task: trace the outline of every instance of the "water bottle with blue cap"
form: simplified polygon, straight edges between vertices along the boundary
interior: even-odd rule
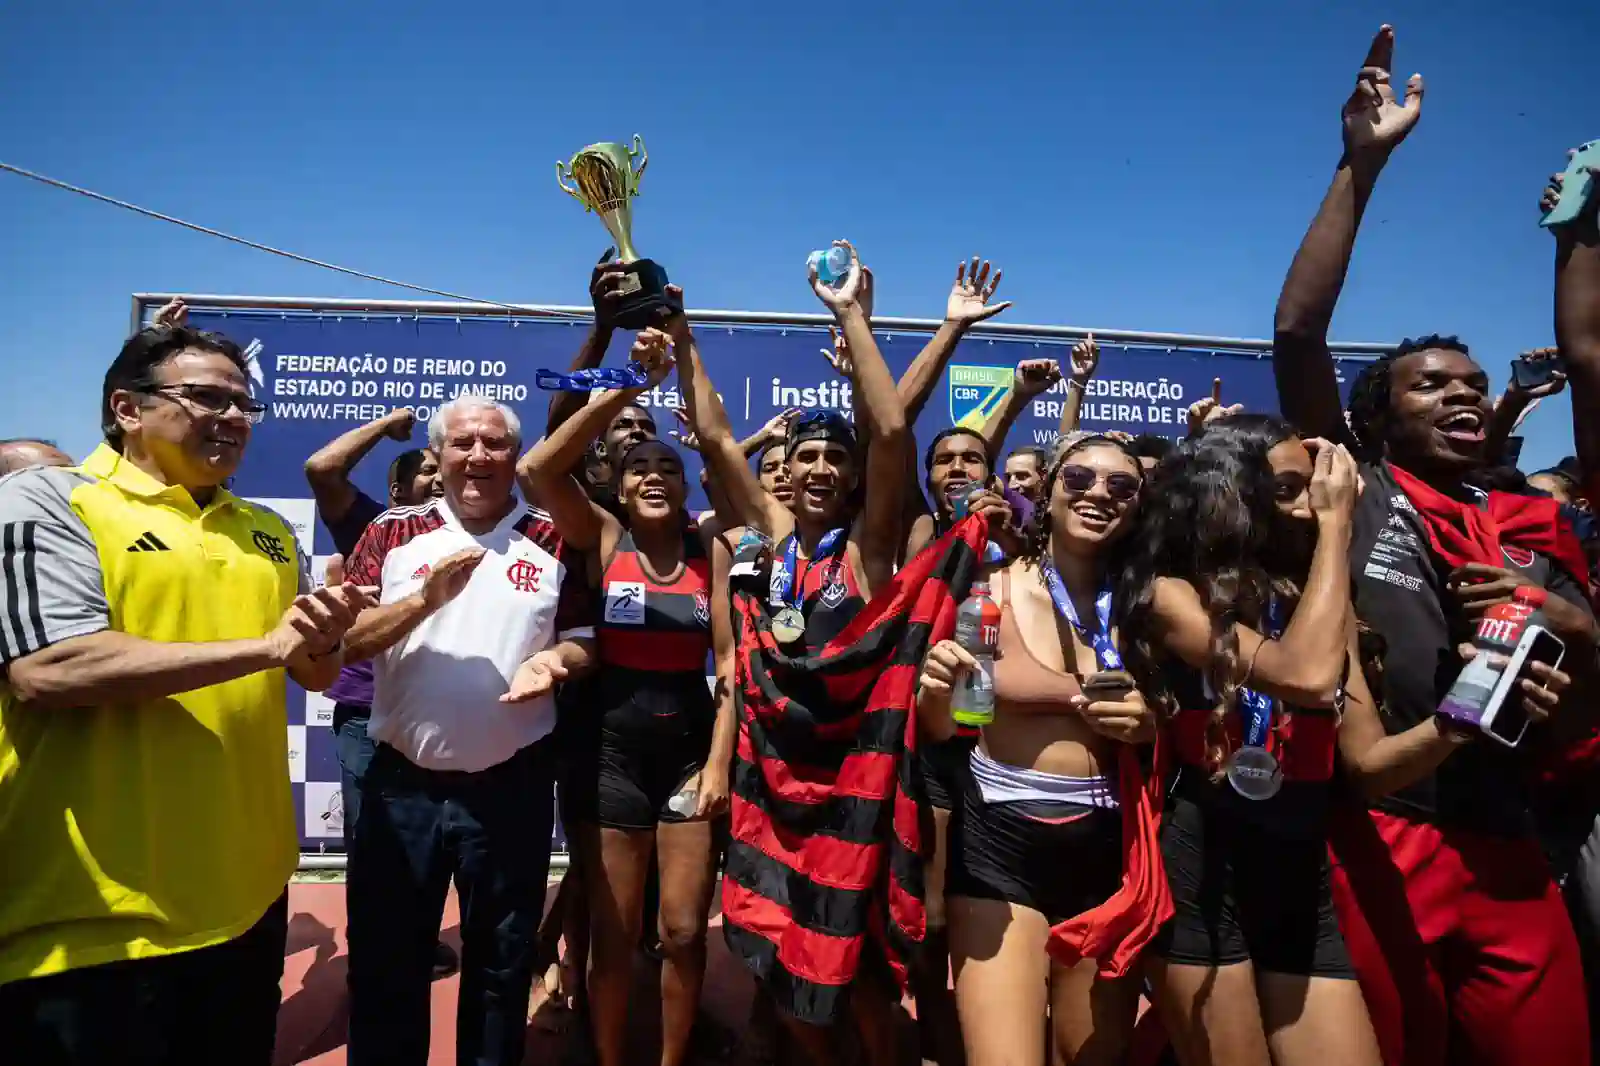
[[[841,287],[850,272],[851,256],[849,249],[839,245],[835,245],[825,250],[811,251],[807,261],[808,269],[815,269],[819,279],[825,284],[835,288]]]

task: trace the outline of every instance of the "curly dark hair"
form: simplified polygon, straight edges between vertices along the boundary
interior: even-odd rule
[[[1296,428],[1275,417],[1249,413],[1227,416],[1207,425],[1205,433],[1182,441],[1157,472],[1163,489],[1146,500],[1131,540],[1133,547],[1118,583],[1116,607],[1128,669],[1160,713],[1169,716],[1179,710],[1153,616],[1154,587],[1162,577],[1183,580],[1195,589],[1210,616],[1212,628],[1210,664],[1202,673],[1217,698],[1207,733],[1208,761],[1214,774],[1220,774],[1228,755],[1225,723],[1238,698],[1239,645],[1235,624],[1263,629],[1269,603],[1276,597],[1288,616],[1300,598],[1307,562],[1284,550],[1283,524],[1275,503],[1274,476],[1267,455],[1275,446],[1298,436]]]
[[[1454,335],[1429,334],[1415,339],[1406,338],[1392,351],[1367,364],[1359,373],[1352,386],[1347,405],[1348,422],[1352,434],[1361,449],[1360,459],[1375,461],[1383,455],[1381,422],[1390,409],[1393,367],[1398,360],[1414,353],[1427,350],[1448,350],[1471,356],[1467,345]]]

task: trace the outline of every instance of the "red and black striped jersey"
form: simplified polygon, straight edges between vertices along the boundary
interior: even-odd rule
[[[669,673],[690,672],[704,674],[711,647],[710,608],[710,565],[696,527],[691,525],[684,531],[683,548],[684,566],[670,582],[658,582],[647,573],[631,533],[625,530],[602,577],[603,608],[597,634],[601,664],[638,670]]]

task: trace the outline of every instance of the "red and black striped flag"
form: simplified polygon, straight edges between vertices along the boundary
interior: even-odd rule
[[[731,950],[747,964],[783,1009],[806,1023],[830,1025],[843,1007],[845,989],[863,966],[884,966],[903,986],[909,956],[925,935],[920,820],[925,800],[915,765],[915,684],[928,647],[953,633],[957,610],[982,562],[988,526],[975,515],[917,556],[828,645],[802,658],[783,655],[771,636],[766,581],[732,582],[740,727],[732,780],[732,830],[723,888],[724,931]]]

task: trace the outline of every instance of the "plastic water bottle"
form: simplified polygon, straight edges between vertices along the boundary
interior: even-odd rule
[[[1509,657],[1514,653],[1528,628],[1546,624],[1542,608],[1547,596],[1545,589],[1522,586],[1513,590],[1511,602],[1490,607],[1480,620],[1474,639],[1477,654],[1463,667],[1436,712],[1468,728],[1483,729],[1485,717],[1500,708],[1491,705]]]
[[[998,641],[1000,610],[990,597],[988,584],[982,581],[973,583],[969,596],[958,610],[955,634],[956,642],[977,661],[977,667],[962,677],[952,697],[952,716],[958,724],[973,727],[989,724],[994,718],[994,655]]]
[[[807,259],[808,268],[814,268],[823,283],[833,287],[840,287],[850,271],[851,258],[849,250],[839,245],[835,245],[826,250],[819,250],[811,252]]]
[[[680,817],[690,817],[695,813],[698,801],[697,782],[691,780],[667,801],[667,806],[670,811]]]

